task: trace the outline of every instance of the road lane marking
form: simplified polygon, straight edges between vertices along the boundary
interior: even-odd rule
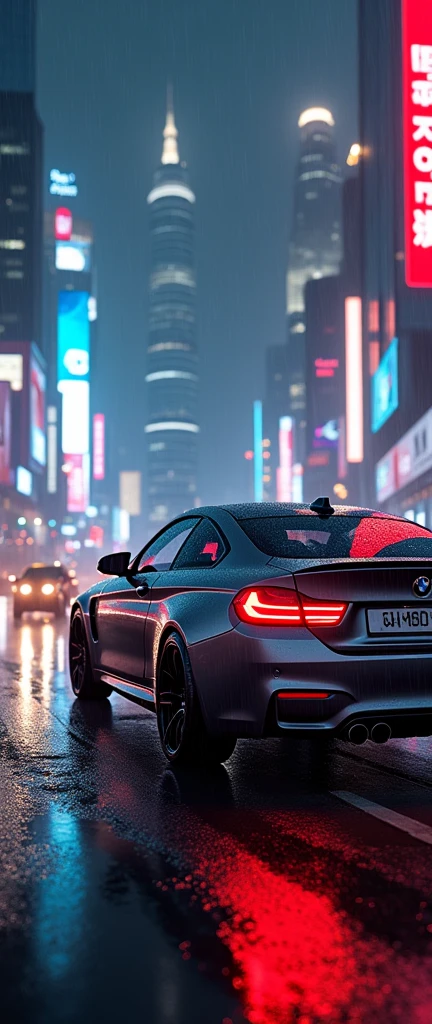
[[[357,795],[357,794],[347,791],[331,791],[332,795],[343,801],[400,830],[425,843],[432,846],[432,827]]]

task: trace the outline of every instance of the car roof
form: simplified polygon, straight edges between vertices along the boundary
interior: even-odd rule
[[[188,510],[184,515],[204,515],[217,518],[218,512],[222,510],[231,514],[235,520],[281,517],[289,515],[305,515],[315,518],[319,514],[311,510],[310,505],[305,503],[259,502],[249,502],[251,503],[225,504],[199,507]],[[406,521],[401,517],[364,507],[352,506],[342,506],[334,505],[334,514],[330,517],[353,515],[357,516],[385,518]]]

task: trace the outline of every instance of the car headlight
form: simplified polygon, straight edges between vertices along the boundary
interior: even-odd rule
[[[24,584],[20,586],[20,593],[26,596],[32,593],[32,588],[30,584]]]
[[[52,594],[55,590],[54,585],[50,584],[51,583],[47,583],[42,586],[41,590],[43,594],[47,596]]]

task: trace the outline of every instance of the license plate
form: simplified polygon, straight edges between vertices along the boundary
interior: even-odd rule
[[[376,609],[367,611],[367,617],[369,632],[372,634],[380,634],[427,633],[432,634],[432,608],[424,608],[420,609]]]

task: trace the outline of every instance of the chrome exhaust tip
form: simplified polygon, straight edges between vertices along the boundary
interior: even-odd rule
[[[374,724],[371,730],[371,738],[373,742],[381,744],[387,742],[391,737],[392,733],[391,728],[388,723],[382,722]]]
[[[349,729],[348,734],[348,740],[353,743],[357,745],[363,744],[369,737],[369,732],[365,724],[357,722],[352,725]]]

